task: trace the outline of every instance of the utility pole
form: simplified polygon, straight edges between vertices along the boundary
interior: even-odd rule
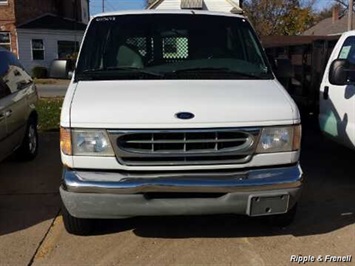
[[[102,11],[104,14],[105,10],[105,0],[102,0]],[[353,0],[349,0],[351,1]]]
[[[353,29],[352,25],[353,17],[353,0],[349,0],[349,4],[348,17],[348,31],[352,30]]]

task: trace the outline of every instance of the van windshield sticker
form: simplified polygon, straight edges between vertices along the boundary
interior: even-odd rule
[[[347,59],[351,48],[351,46],[344,46],[341,51],[339,57],[339,59]]]
[[[98,22],[103,22],[114,21],[117,19],[114,17],[98,17],[100,18],[96,18],[97,23]]]

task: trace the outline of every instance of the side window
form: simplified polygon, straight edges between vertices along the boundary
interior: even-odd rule
[[[7,75],[9,70],[8,61],[7,57],[5,52],[0,52],[0,99],[1,99],[11,94],[10,90],[5,81],[5,79]]]
[[[44,60],[45,56],[45,49],[44,44],[42,39],[32,39],[32,59],[35,60]]]
[[[3,53],[1,60],[1,64],[3,64],[0,71],[2,86],[6,88],[7,94],[15,93],[22,89],[26,88],[30,84],[32,84],[32,79],[29,74],[25,71],[23,67],[15,56],[15,55],[10,52],[5,52],[7,53]]]
[[[355,37],[351,36],[352,37],[349,37],[345,40],[343,45],[338,56],[338,59],[347,59],[351,64],[355,64]]]
[[[338,59],[345,59],[352,65],[349,67],[353,69],[355,66],[355,38],[354,36],[350,36],[345,40],[338,56]],[[349,72],[348,73],[348,78],[351,80],[355,80],[355,72],[351,71]]]
[[[0,99],[4,98],[9,95],[11,94],[9,89],[4,82],[0,79]]]

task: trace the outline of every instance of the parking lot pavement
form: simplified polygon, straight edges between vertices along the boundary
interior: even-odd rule
[[[306,185],[294,224],[286,228],[271,228],[261,220],[229,215],[185,217],[149,217],[120,220],[100,221],[100,228],[91,237],[81,237],[69,235],[64,229],[60,214],[56,215],[59,209],[57,190],[61,171],[58,153],[57,136],[52,134],[41,136],[42,144],[40,156],[36,161],[27,165],[23,165],[10,161],[0,164],[0,189],[1,193],[0,212],[0,263],[49,264],[97,264],[101,265],[132,264],[156,265],[167,264],[227,264],[250,265],[281,265],[290,264],[291,255],[316,256],[323,255],[352,255],[354,263],[355,247],[355,177],[354,171],[355,153],[325,139],[315,130],[305,127],[301,161],[307,180]]]
[[[0,264],[23,265],[27,265],[31,260],[50,227],[59,210],[59,206],[58,187],[60,182],[61,166],[58,151],[58,134],[52,134],[40,135],[40,152],[38,157],[35,161],[26,163],[22,162],[18,162],[14,159],[10,158],[4,162],[0,163]]]

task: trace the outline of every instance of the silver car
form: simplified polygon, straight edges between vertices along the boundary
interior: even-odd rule
[[[35,108],[38,97],[36,88],[30,75],[24,69],[14,54],[0,47],[0,161],[4,159],[15,151],[18,158],[24,160],[31,160],[35,158],[38,152],[38,140],[37,127],[38,115]]]

